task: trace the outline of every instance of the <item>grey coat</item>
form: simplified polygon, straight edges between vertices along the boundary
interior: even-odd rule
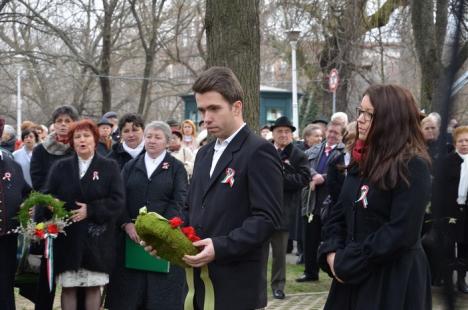
[[[315,213],[316,209],[317,202],[323,202],[322,198],[325,198],[325,193],[320,193],[323,188],[324,190],[326,181],[323,185],[319,186],[314,190],[310,190],[307,186],[303,191],[303,201],[301,213],[303,216],[307,216],[311,214]],[[323,143],[315,145],[304,152],[308,158],[311,177],[312,178],[319,173],[316,170],[320,159],[325,149],[326,141],[323,142]],[[327,167],[326,172],[328,169],[328,165],[335,160],[338,156],[344,152],[345,146],[343,143],[339,143],[331,152],[326,163]],[[326,175],[323,175],[325,179],[326,179]]]

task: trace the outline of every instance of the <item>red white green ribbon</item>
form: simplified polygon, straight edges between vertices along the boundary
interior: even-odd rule
[[[226,175],[222,181],[221,182],[221,183],[228,184],[231,186],[229,187],[233,187],[235,180],[234,181],[235,170],[231,168],[227,168],[226,171]]]
[[[53,279],[54,275],[53,268],[53,240],[59,235],[57,234],[49,234],[49,233],[45,235],[44,257],[46,258],[47,265],[47,275],[49,286],[50,291],[52,291],[53,285],[54,284]]]
[[[359,199],[355,202],[362,202],[363,207],[366,208],[367,208],[368,204],[367,195],[369,191],[369,187],[367,185],[363,185],[361,188],[360,195]]]

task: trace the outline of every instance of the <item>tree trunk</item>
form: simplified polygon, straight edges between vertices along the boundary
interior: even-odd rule
[[[112,31],[111,27],[112,23],[112,18],[115,7],[115,0],[112,0],[110,4],[105,0],[103,0],[104,12],[104,20],[102,34],[102,42],[101,61],[100,76],[99,78],[102,95],[102,105],[101,110],[102,114],[103,114],[111,110],[112,95],[111,90],[111,85],[109,77],[110,75],[111,55],[112,45]]]
[[[153,55],[148,55],[147,53],[146,58],[144,70],[144,78],[142,82],[141,88],[140,99],[138,109],[138,114],[143,115],[146,109],[145,108],[146,103],[148,95],[149,84],[150,82],[149,78],[151,77],[154,59]],[[154,51],[153,49],[152,54]]]
[[[237,76],[243,88],[245,94],[244,99],[244,120],[253,130],[257,131],[259,126],[259,109],[260,99],[259,95],[260,83],[260,40],[259,17],[259,0],[243,1],[245,0],[206,0],[206,17],[205,17],[207,40],[207,67],[216,66],[225,66],[231,68]]]

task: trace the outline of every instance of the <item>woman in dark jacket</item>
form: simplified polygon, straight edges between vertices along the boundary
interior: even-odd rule
[[[187,186],[187,175],[183,164],[166,151],[171,135],[170,127],[166,123],[155,121],[146,126],[144,135],[146,153],[140,155],[126,164],[122,172],[125,181],[126,195],[126,208],[121,222],[121,226],[128,237],[136,243],[140,242],[133,221],[137,216],[140,208],[146,206],[149,212],[154,211],[169,219],[179,215],[186,198]],[[109,286],[108,306],[110,310],[147,309],[145,310],[160,309],[170,310],[183,308],[184,272],[181,268],[171,265],[169,273],[161,273],[130,269],[121,266],[120,270],[116,272]]]
[[[325,309],[357,309],[394,310],[431,309],[430,275],[426,257],[421,245],[420,234],[425,209],[430,193],[429,155],[426,150],[418,119],[419,114],[414,98],[408,90],[395,85],[375,85],[367,89],[360,106],[357,110],[358,134],[352,153],[352,161],[337,204],[333,208],[330,218],[323,229],[323,241],[319,250],[319,265],[334,278]]]
[[[20,205],[30,189],[24,179],[21,167],[3,151],[0,151],[0,304],[2,309],[11,310],[15,310],[14,286],[14,282],[16,267],[16,260],[17,238],[17,234],[7,234],[7,232],[17,227],[18,223],[16,219]],[[4,125],[4,119],[0,117],[0,137],[2,133]]]
[[[108,275],[111,270],[115,254],[114,229],[116,220],[124,208],[124,191],[123,184],[117,164],[113,161],[100,156],[95,150],[99,138],[97,126],[90,120],[82,120],[72,125],[69,134],[70,145],[76,152],[75,156],[58,161],[51,169],[45,191],[65,202],[65,208],[72,212],[71,219],[74,223],[64,229],[67,234],[60,234],[54,244],[54,272],[57,276],[57,284],[62,287],[62,294],[61,301],[62,309],[76,309],[77,298],[76,293],[78,287],[84,287],[86,296],[86,309],[99,309],[100,303],[100,287],[108,283]]]
[[[127,162],[141,154],[144,153],[144,149],[143,132],[145,128],[143,119],[140,115],[132,113],[127,113],[120,119],[118,127],[123,141],[114,144],[108,157],[114,159],[118,163],[121,170]]]
[[[457,243],[457,255],[458,265],[463,267],[458,272],[458,290],[464,293],[468,293],[468,286],[465,281],[466,271],[468,268],[468,227],[468,214],[467,210],[468,206],[467,196],[468,188],[468,126],[462,126],[457,128],[453,132],[453,139],[455,146],[455,152],[451,153],[441,160],[440,164],[436,168],[433,186],[432,209],[436,212],[440,212],[441,222],[447,235],[449,242],[447,250],[451,252],[446,254],[451,258],[455,258],[455,243]],[[433,263],[440,264],[440,260],[436,259],[432,259]],[[436,269],[436,273],[440,272],[442,266]],[[451,270],[449,275],[444,276],[451,279]]]

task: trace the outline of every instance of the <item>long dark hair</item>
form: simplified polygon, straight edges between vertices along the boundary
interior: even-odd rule
[[[427,152],[420,125],[419,112],[415,99],[409,90],[397,85],[373,85],[366,90],[363,96],[368,96],[374,109],[373,120],[365,142],[365,153],[359,164],[363,176],[383,190],[387,190],[395,187],[398,181],[402,180],[409,186],[408,171],[408,161],[416,155],[430,164],[430,158]]]

